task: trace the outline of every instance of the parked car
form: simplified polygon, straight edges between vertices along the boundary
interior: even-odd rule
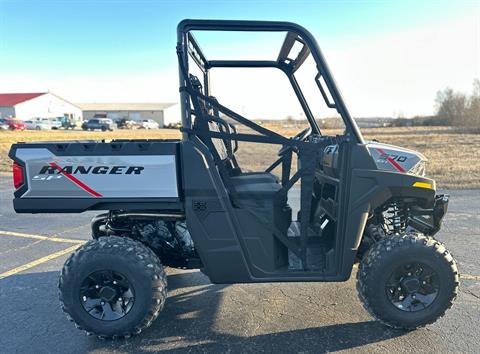
[[[51,130],[52,128],[52,126],[48,120],[27,120],[22,123],[24,123],[27,130]]]
[[[7,130],[9,129],[9,125],[3,120],[0,119],[0,130]]]
[[[6,118],[0,120],[0,123],[7,125],[9,130],[22,130],[22,131],[26,129],[25,124],[23,124],[23,122],[17,119],[13,118]]]
[[[155,121],[151,119],[144,119],[140,121],[141,128],[148,129],[157,129],[160,127],[158,122]]]
[[[52,118],[54,119],[49,119],[51,125],[51,129],[57,130],[58,129],[62,128],[62,122],[61,120],[57,118]]]
[[[93,130],[91,131],[98,129],[104,131],[110,130],[110,131],[114,130],[115,126],[115,125],[111,119],[107,119],[103,118],[99,119],[95,118],[87,121],[82,124],[82,129],[85,130]]]

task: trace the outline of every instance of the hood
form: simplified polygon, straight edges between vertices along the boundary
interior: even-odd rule
[[[393,172],[407,173],[421,176],[425,176],[425,167],[427,160],[425,156],[415,151],[391,145],[374,142],[368,142],[366,145],[378,169]]]

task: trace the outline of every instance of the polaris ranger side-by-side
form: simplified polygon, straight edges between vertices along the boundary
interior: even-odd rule
[[[92,220],[92,240],[81,247],[66,261],[59,280],[60,300],[67,315],[79,328],[102,337],[127,337],[148,327],[161,311],[167,294],[167,282],[163,267],[198,268],[214,283],[293,282],[345,281],[350,277],[354,263],[359,262],[357,278],[359,296],[366,309],[376,318],[390,327],[412,329],[435,322],[451,306],[458,290],[459,278],[456,263],[443,244],[433,238],[440,228],[448,203],[448,196],[435,194],[435,182],[425,177],[425,158],[417,152],[375,142],[366,142],[346,107],[316,41],[308,31],[292,22],[185,20],[178,25],[178,53],[182,128],[182,140],[132,140],[19,143],[12,146],[10,156],[14,161],[14,208],[18,213],[64,212],[77,213],[87,210],[107,210]],[[217,68],[277,68],[286,76],[310,126],[289,139],[259,125],[226,107],[211,94],[210,72]],[[284,41],[276,56],[268,60],[207,60],[193,34],[202,31],[284,32]],[[342,118],[345,129],[342,135],[330,136],[322,134],[296,76],[297,71],[307,59],[314,60],[316,72],[311,79],[318,87],[318,98]],[[279,145],[278,158],[263,172],[244,172],[235,157],[243,142]],[[300,183],[300,210],[293,216],[287,192]],[[197,76],[191,74],[194,67],[201,73]],[[299,166],[292,167],[295,155]]]

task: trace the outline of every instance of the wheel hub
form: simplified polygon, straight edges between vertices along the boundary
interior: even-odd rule
[[[406,290],[406,292],[410,293],[414,293],[418,291],[420,287],[420,281],[415,277],[411,277],[405,279],[401,282],[402,288]]]
[[[107,286],[100,288],[99,294],[103,300],[108,301],[112,301],[117,294],[117,291],[111,287]]]
[[[439,277],[433,269],[425,264],[418,262],[412,262],[400,266],[395,269],[390,276],[385,287],[387,296],[391,303],[398,309],[409,312],[414,312],[422,310],[431,305],[437,297],[440,287]]]
[[[90,316],[103,321],[112,321],[125,317],[134,305],[134,290],[127,278],[119,272],[108,270],[97,271],[92,273],[83,280],[80,290],[80,300],[84,309]]]

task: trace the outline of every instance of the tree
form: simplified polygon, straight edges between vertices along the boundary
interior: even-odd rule
[[[472,93],[468,100],[468,105],[466,115],[466,124],[471,127],[480,128],[480,79],[475,79],[473,84],[473,88]]]
[[[462,125],[465,118],[467,100],[465,95],[454,91],[450,88],[446,88],[445,90],[437,92],[436,103],[437,110],[436,115],[442,122],[448,125]]]
[[[471,95],[468,96],[460,92],[456,92],[450,88],[437,92],[436,101],[436,115],[438,120],[444,124],[456,126],[465,126],[477,128],[480,128],[480,79],[475,79],[473,83],[473,89]]]

